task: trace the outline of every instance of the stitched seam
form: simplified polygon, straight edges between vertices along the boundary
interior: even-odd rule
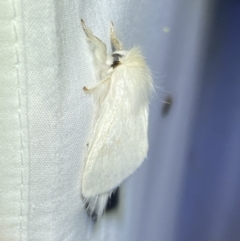
[[[16,40],[14,44],[15,46],[15,54],[17,59],[16,62],[15,66],[17,75],[18,97],[18,115],[20,131],[20,148],[21,168],[21,175],[20,194],[20,214],[19,218],[20,236],[20,241],[22,241],[23,229],[23,192],[24,182],[23,178],[24,172],[24,155],[23,150],[24,152],[23,135],[22,115],[22,99],[21,86],[21,82],[19,72],[19,59],[18,42],[19,38],[17,30],[17,13],[16,9],[15,2],[16,1],[12,0],[12,4],[14,9],[14,18],[12,21],[15,34]]]

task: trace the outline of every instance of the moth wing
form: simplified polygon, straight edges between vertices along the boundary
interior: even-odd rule
[[[88,152],[85,161],[85,167],[83,175],[82,188],[82,193],[84,197],[90,197],[105,193],[116,188],[118,186],[140,166],[147,154],[148,146],[147,134],[148,122],[148,103],[135,114],[133,110],[134,103],[132,103],[133,98],[131,98],[134,85],[128,84],[130,80],[126,79],[126,74],[124,78],[117,76],[112,76],[110,88],[108,94],[101,107],[99,113],[92,135],[90,139]]]

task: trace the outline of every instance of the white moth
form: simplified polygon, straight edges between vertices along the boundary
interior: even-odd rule
[[[90,214],[95,214],[97,218],[101,216],[106,206],[108,199],[116,188],[140,166],[147,155],[148,147],[148,126],[149,104],[150,95],[153,88],[152,78],[148,67],[141,53],[139,48],[133,48],[128,51],[124,50],[121,43],[117,38],[112,23],[110,32],[112,45],[114,52],[110,55],[107,54],[106,45],[98,38],[92,34],[91,30],[86,27],[84,21],[81,19],[83,29],[86,34],[89,43],[93,54],[95,73],[98,80],[97,84],[91,88],[83,87],[84,91],[93,95],[95,102],[95,122],[89,140],[87,153],[85,159],[85,165],[82,182],[82,193],[87,209]]]

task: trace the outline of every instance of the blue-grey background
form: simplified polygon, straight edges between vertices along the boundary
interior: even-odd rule
[[[180,1],[162,2],[167,12],[163,14],[156,14],[163,11],[163,6],[155,1],[145,5],[141,14],[143,29],[147,29],[144,23],[154,27],[155,31],[149,32],[147,36],[136,31],[138,39],[141,39],[149,63],[153,71],[156,88],[156,94],[151,105],[150,124],[150,147],[148,159],[142,168],[135,175],[134,179],[127,182],[132,187],[126,186],[132,203],[129,209],[131,224],[127,240],[173,241],[240,241],[240,71],[240,1],[235,0],[207,1],[192,1],[182,0]],[[165,98],[170,94],[173,102],[167,115],[161,115]],[[151,19],[144,20],[144,13],[153,12]],[[164,24],[171,30],[167,33],[161,32]]]
[[[240,240],[240,91],[240,24],[240,1],[215,1],[213,12],[209,21],[210,26],[205,50],[206,54],[200,81],[200,89],[198,101],[196,107],[196,114],[192,126],[193,127],[190,138],[189,155],[187,159],[186,172],[184,178],[182,195],[178,218],[176,234],[177,234],[176,240],[186,241],[187,240],[222,240],[235,241]]]

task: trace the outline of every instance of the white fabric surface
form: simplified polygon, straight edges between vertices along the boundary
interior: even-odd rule
[[[184,149],[187,142],[183,142],[176,155],[181,155],[178,165],[179,169],[173,168],[174,155],[168,155],[172,150],[169,145],[162,147],[169,151],[160,154],[153,142],[159,142],[159,136],[168,136],[163,132],[174,128],[177,117],[191,112],[194,103],[188,103],[194,94],[194,86],[197,81],[191,73],[185,72],[188,64],[192,63],[191,69],[197,64],[194,54],[184,55],[184,49],[191,48],[193,52],[198,44],[196,32],[178,41],[182,49],[178,55],[188,60],[180,67],[172,58],[170,48],[174,43],[170,41],[175,36],[179,37],[176,21],[182,13],[178,8],[177,0],[148,1],[126,0],[116,2],[92,0],[84,1],[67,0],[63,1],[53,0],[30,1],[26,0],[8,0],[0,3],[0,42],[0,72],[1,76],[0,103],[0,152],[1,156],[0,167],[0,240],[62,241],[93,240],[141,240],[155,240],[157,230],[151,223],[158,223],[162,229],[158,240],[168,241],[172,239],[176,211],[174,201],[177,195],[184,157]],[[155,95],[152,111],[156,115],[150,116],[150,136],[155,138],[150,140],[149,164],[145,164],[132,179],[127,182],[121,193],[121,205],[117,215],[108,215],[95,227],[84,211],[80,194],[81,174],[83,170],[82,158],[84,153],[87,134],[91,125],[92,109],[92,99],[81,91],[83,86],[94,82],[94,73],[85,36],[78,21],[82,17],[94,33],[110,46],[109,37],[110,20],[114,22],[119,37],[127,48],[134,44],[140,44],[153,72],[157,87],[168,81],[164,89],[176,95],[177,111],[168,123],[164,120],[159,122],[159,107],[161,103],[161,97]],[[154,216],[154,208],[148,213],[149,204],[145,204],[156,189],[150,190],[154,182],[159,183],[158,173],[152,176],[150,172],[151,168],[161,168],[161,189],[156,200],[152,204],[155,208],[160,203],[158,211],[166,212],[170,210],[171,215],[166,219],[157,220],[158,216]],[[194,27],[201,26],[199,19],[204,8],[205,0],[185,7],[190,14],[192,9],[199,9],[199,15],[188,15],[183,23],[190,21]],[[167,142],[179,141],[187,130],[188,123],[181,123],[174,129],[178,134],[171,133]],[[170,186],[166,183],[172,178],[168,175],[170,169],[176,170],[175,177],[172,181],[172,189],[166,191]],[[164,26],[169,26],[174,35],[169,35],[163,31]],[[189,84],[193,92],[189,93],[181,86]],[[152,162],[161,157],[165,161],[162,165]],[[147,215],[148,224],[141,223]],[[190,95],[181,102],[181,96]],[[185,112],[179,112],[186,105]],[[162,78],[166,73],[170,78]],[[187,34],[190,27],[185,29]],[[177,69],[184,68],[182,72]],[[157,88],[157,94],[161,92]],[[170,64],[166,61],[175,62]],[[162,144],[166,141],[161,139]],[[184,43],[188,38],[189,42]]]
[[[19,2],[5,1],[0,3],[0,134],[0,223],[0,240],[26,240],[27,235],[26,231],[28,219],[27,220],[28,204],[28,186],[29,164],[28,134],[26,113],[27,109],[26,94],[26,77],[23,44],[23,31],[21,7]]]

